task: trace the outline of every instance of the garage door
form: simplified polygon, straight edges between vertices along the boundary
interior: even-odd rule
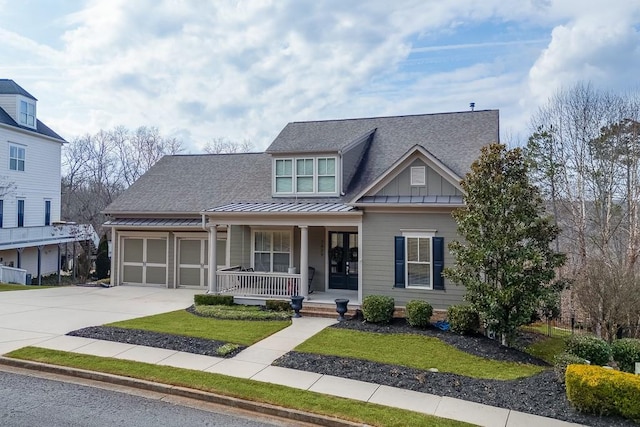
[[[167,240],[164,238],[123,238],[123,283],[150,285],[167,285]]]
[[[178,275],[179,273],[178,284],[185,286],[206,286],[208,278],[208,240],[200,239],[180,239],[178,244],[179,256]]]

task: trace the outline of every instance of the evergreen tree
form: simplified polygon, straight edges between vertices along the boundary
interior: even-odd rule
[[[466,207],[453,212],[461,235],[466,241],[450,243],[449,248],[457,260],[456,267],[445,269],[445,275],[453,281],[466,287],[465,299],[479,312],[489,328],[499,334],[504,345],[509,344],[519,326],[527,324],[549,290],[548,286],[555,276],[555,269],[563,264],[565,257],[552,249],[551,244],[560,232],[549,216],[544,216],[544,207],[538,189],[529,182],[527,163],[520,149],[507,150],[506,145],[492,144],[483,148],[480,157],[472,164],[471,171],[461,183],[465,193]]]
[[[103,234],[100,240],[97,253],[95,265],[96,268],[95,271],[97,279],[101,279],[108,278],[109,276],[110,265],[111,263],[108,253],[108,242],[106,234]]]

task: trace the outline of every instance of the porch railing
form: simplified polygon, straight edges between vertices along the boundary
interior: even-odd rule
[[[0,266],[0,282],[7,283],[26,284],[26,276],[27,270],[12,267],[4,266]]]
[[[218,292],[222,294],[228,294],[236,296],[254,296],[274,298],[283,297],[287,298],[298,293],[300,280],[300,274],[277,273],[257,272],[229,270],[217,270],[217,280]]]

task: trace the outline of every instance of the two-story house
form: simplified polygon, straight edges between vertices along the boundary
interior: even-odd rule
[[[0,263],[4,277],[0,277],[0,281],[13,281],[22,282],[27,273],[39,279],[44,275],[58,272],[61,255],[61,244],[85,239],[88,229],[84,226],[60,224],[61,190],[61,147],[66,141],[37,118],[37,99],[11,79],[0,79]],[[16,271],[11,268],[27,271]]]
[[[264,153],[165,156],[105,210],[112,218],[106,225],[112,227],[112,283],[171,287],[192,286],[213,292],[252,298],[276,298],[298,293],[314,301],[331,301],[339,295],[357,303],[370,294],[393,296],[398,306],[412,299],[426,299],[438,310],[461,301],[465,289],[445,281],[441,274],[444,265],[454,262],[446,248],[447,242],[458,237],[451,211],[464,205],[460,181],[485,145],[499,140],[498,110],[468,112],[290,123],[283,129]]]

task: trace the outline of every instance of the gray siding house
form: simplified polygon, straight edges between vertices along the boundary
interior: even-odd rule
[[[264,153],[165,156],[106,209],[112,231],[112,283],[171,287],[200,287],[205,291],[233,295],[239,298],[285,298],[296,293],[314,302],[332,302],[335,297],[346,297],[357,305],[368,295],[391,295],[400,307],[412,299],[425,299],[439,310],[461,301],[464,289],[445,280],[441,274],[443,267],[454,262],[446,248],[449,241],[458,238],[451,211],[464,205],[460,183],[483,146],[499,140],[499,115],[498,110],[288,123]]]

